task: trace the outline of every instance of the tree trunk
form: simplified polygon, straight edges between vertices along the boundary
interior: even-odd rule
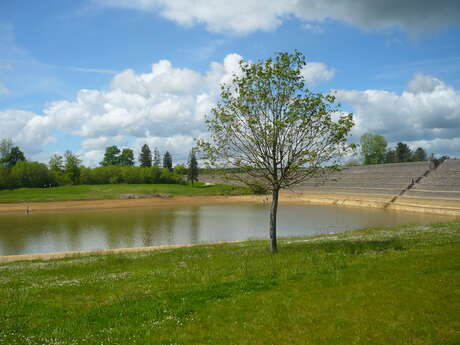
[[[279,189],[274,189],[272,192],[272,202],[270,212],[270,223],[269,227],[271,244],[270,248],[272,253],[276,253],[277,251],[277,245],[276,224],[277,215],[278,203]]]

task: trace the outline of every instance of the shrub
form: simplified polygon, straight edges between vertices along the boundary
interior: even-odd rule
[[[166,184],[181,184],[185,183],[183,177],[172,172],[168,169],[166,168],[162,168],[160,174],[160,179],[159,183]]]
[[[121,170],[122,174],[122,178],[124,183],[133,184],[139,184],[143,182],[142,180],[140,168],[136,167],[123,167]]]
[[[9,168],[5,166],[0,166],[0,190],[3,189],[11,189],[16,187],[14,181],[11,177]]]
[[[268,189],[264,186],[260,184],[256,183],[252,183],[248,185],[248,186],[253,194],[264,195],[264,194],[268,194]]]
[[[35,162],[19,161],[11,170],[11,176],[15,183],[19,187],[48,187],[53,184],[51,180],[49,171],[46,165],[41,163]]]

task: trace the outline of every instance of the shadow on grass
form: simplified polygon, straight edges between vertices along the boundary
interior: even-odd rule
[[[327,253],[331,254],[338,253],[350,255],[359,255],[374,252],[382,252],[390,250],[395,250],[399,251],[408,249],[414,245],[416,241],[414,241],[410,244],[406,241],[399,239],[389,239],[385,240],[340,240],[324,242],[313,242],[306,244],[304,242],[299,244],[295,243],[290,246],[290,249],[297,251],[307,251],[317,253]]]
[[[86,326],[97,323],[99,327],[108,327],[119,321],[121,325],[126,322],[125,320],[139,324],[147,321],[159,323],[170,320],[175,320],[175,322],[184,322],[186,318],[204,308],[211,303],[238,295],[260,291],[268,290],[277,285],[276,280],[271,278],[260,278],[258,279],[246,279],[230,282],[216,282],[206,287],[177,289],[165,293],[153,294],[143,294],[139,293],[126,295],[120,298],[116,301],[106,305],[100,304],[95,308],[91,309],[87,314],[81,317],[81,321],[86,322]]]

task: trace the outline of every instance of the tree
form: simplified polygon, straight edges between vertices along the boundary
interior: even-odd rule
[[[415,150],[415,151],[412,157],[412,160],[415,161],[426,161],[427,159],[427,154],[425,150],[423,148],[419,147]]]
[[[154,150],[153,161],[153,165],[156,167],[160,167],[161,162],[160,153],[159,149],[156,146]]]
[[[391,149],[387,151],[385,155],[385,163],[394,163],[398,162],[397,155],[396,156],[396,151],[393,149]]]
[[[174,166],[173,173],[179,176],[184,176],[188,174],[188,169],[185,165],[181,164],[177,164]]]
[[[163,158],[163,168],[167,168],[170,171],[174,170],[172,168],[173,166],[171,153],[170,155],[169,151],[166,151]]]
[[[370,133],[366,133],[361,136],[360,142],[361,146],[361,154],[363,158],[363,164],[378,164],[383,163],[385,159],[385,155],[387,144],[387,142],[383,136],[375,134]]]
[[[191,181],[193,187],[195,181],[199,180],[198,179],[199,170],[195,152],[193,149],[190,154],[188,166],[188,180]]]
[[[49,186],[51,181],[49,171],[46,165],[41,163],[35,162],[19,161],[11,170],[11,175],[15,182],[18,187],[45,187]]]
[[[144,144],[141,149],[141,152],[139,158],[140,166],[143,167],[151,167],[152,165],[152,156],[151,151],[148,145],[146,144]]]
[[[59,155],[55,154],[50,158],[49,165],[49,167],[51,171],[59,172],[63,172],[64,170],[64,164],[63,157]]]
[[[338,169],[340,158],[354,146],[347,144],[346,139],[353,125],[352,114],[341,113],[333,95],[327,94],[313,93],[305,87],[302,72],[306,64],[304,55],[297,51],[292,54],[279,52],[275,57],[253,63],[240,61],[241,76],[234,75],[232,83],[221,85],[220,100],[207,117],[206,123],[210,133],[210,141],[199,140],[198,145],[204,154],[205,163],[211,167],[221,168],[228,176],[250,185],[255,183],[263,185],[272,195],[269,226],[271,250],[277,252],[276,226],[279,190],[303,182],[312,176]]]
[[[398,142],[395,149],[396,157],[398,162],[406,162],[410,161],[412,157],[412,153],[408,145],[404,143],[400,142]]]
[[[120,156],[121,152],[119,148],[115,145],[107,147],[106,148],[103,160],[100,163],[101,166],[113,166],[120,165]]]
[[[9,167],[13,167],[17,162],[24,161],[26,160],[24,155],[22,151],[17,146],[13,146],[10,151],[2,160],[3,164],[4,164]]]
[[[128,148],[124,148],[120,156],[119,161],[121,166],[133,166],[134,164],[134,155],[133,150]]]
[[[64,157],[65,161],[64,171],[65,173],[72,182],[74,184],[78,184],[81,170],[80,171],[81,165],[81,161],[78,156],[72,153],[71,151],[67,150],[65,153]]]
[[[0,142],[0,162],[9,154],[13,146],[13,143],[11,139],[9,138],[5,138],[7,139],[1,139]]]

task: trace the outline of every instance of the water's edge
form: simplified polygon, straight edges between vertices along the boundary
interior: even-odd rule
[[[117,199],[101,200],[68,201],[48,202],[0,203],[0,213],[12,213],[23,212],[28,209],[35,211],[61,211],[86,210],[149,207],[163,207],[168,206],[191,205],[219,204],[247,202],[268,203],[270,197],[257,195],[238,195],[234,196],[176,196],[166,199],[158,198],[122,200]],[[315,205],[331,205],[343,207],[352,207],[375,208],[409,212],[454,216],[460,216],[460,200],[447,202],[439,199],[416,199],[390,203],[391,196],[386,195],[321,193],[283,192],[280,196],[280,202]]]
[[[50,260],[70,257],[74,257],[94,255],[102,255],[115,254],[130,253],[147,252],[159,250],[174,249],[178,248],[191,247],[203,245],[216,245],[228,243],[240,243],[250,240],[237,240],[233,241],[224,241],[200,243],[167,245],[161,245],[142,247],[116,248],[110,249],[92,250],[72,251],[45,253],[27,254],[0,256],[0,264],[20,261],[43,260]]]

